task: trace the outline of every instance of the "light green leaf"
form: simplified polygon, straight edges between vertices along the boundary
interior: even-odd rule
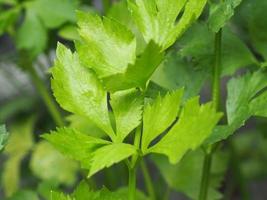
[[[152,159],[156,165],[165,180],[170,187],[179,192],[181,192],[191,199],[198,199],[201,184],[202,172],[205,154],[201,149],[194,151],[188,152],[184,157],[179,163],[174,165],[170,164],[166,158],[162,156],[153,156]],[[228,154],[225,152],[216,152],[213,156],[212,168],[211,169],[210,179],[208,191],[208,200],[218,200],[222,198],[222,194],[218,190],[221,186],[222,182],[224,179],[228,164]]]
[[[216,113],[211,102],[203,105],[199,105],[199,98],[195,97],[187,101],[181,113],[178,121],[162,139],[148,150],[150,152],[164,154],[169,157],[169,161],[173,164],[177,163],[188,150],[193,150],[200,146],[205,139],[211,134],[213,129],[223,114],[219,113]]]
[[[120,73],[124,73],[126,70],[128,65],[134,63],[136,55],[136,41],[134,36],[132,32],[128,30],[125,26],[112,19],[106,18],[101,19],[101,17],[95,14],[88,13],[78,12],[78,19],[79,33],[82,39],[82,42],[76,44],[77,50],[81,60],[85,66],[93,69],[100,78],[109,76]]]
[[[130,132],[140,124],[142,117],[142,111],[144,98],[139,90],[133,89],[134,90],[129,90],[114,92],[116,93],[111,94],[111,101],[110,101],[115,118],[116,124],[116,132],[118,139],[119,137],[118,141],[121,142],[125,139]]]
[[[58,35],[63,38],[69,40],[80,40],[80,38],[79,34],[77,30],[77,27],[73,25],[68,25],[64,26],[59,30]]]
[[[76,20],[75,14],[75,10],[77,6],[77,1],[75,0],[35,0],[32,5],[31,9],[35,10],[35,11],[41,19],[44,24],[47,28],[56,28],[68,21],[75,22]]]
[[[136,48],[136,52],[138,56],[141,52],[142,53],[146,46],[146,43],[142,35],[138,30],[134,22],[129,9],[128,10],[127,0],[120,0],[122,1],[117,1],[113,2],[111,7],[110,8],[107,13],[107,17],[114,19],[118,21],[130,29],[134,34],[136,38],[137,45]]]
[[[164,53],[160,52],[160,47],[153,42],[150,42],[147,46],[143,53],[137,58],[135,64],[131,65],[129,65],[125,73],[120,73],[104,78],[103,77],[103,82],[107,90],[113,92],[120,90],[124,90],[138,87],[144,90],[149,79],[160,63],[162,61]]]
[[[87,199],[94,200],[127,200],[127,194],[120,192],[112,192],[105,188],[100,189],[102,190],[93,191],[92,189],[88,188],[88,186],[85,182],[81,182],[74,192],[70,195],[64,195],[63,193],[55,192],[51,192],[51,196],[50,200],[83,200]]]
[[[91,160],[92,164],[89,173],[89,177],[90,177],[99,171],[106,167],[109,167],[116,163],[117,163],[127,158],[132,155],[137,153],[137,152],[136,148],[132,145],[127,144],[123,143],[112,143],[114,144],[107,145],[100,148],[95,151]]]
[[[221,28],[225,26],[225,25],[231,18],[234,14],[234,11],[237,6],[243,1],[241,0],[223,0],[225,1],[221,1],[218,3],[209,4],[211,5],[209,17],[208,22],[210,29],[214,32],[218,32],[220,29]]]
[[[16,40],[17,48],[20,50],[28,50],[31,56],[31,57],[35,57],[45,49],[47,40],[47,33],[45,28],[42,24],[36,13],[31,8],[27,8],[29,9],[26,9],[26,15],[24,20],[21,26],[20,26],[16,35]]]
[[[7,157],[7,161],[4,164],[2,180],[2,183],[5,194],[8,197],[12,196],[19,188],[20,174],[20,165],[22,160],[27,154],[29,152],[33,145],[33,126],[35,121],[33,117],[32,117],[25,120],[18,122],[14,124],[9,128],[10,132],[10,137],[7,145],[4,151]]]
[[[59,44],[57,48],[57,60],[55,61],[55,65],[52,69],[52,87],[54,95],[61,106],[66,110],[79,115],[87,118],[92,121],[100,128],[106,132],[112,139],[115,135],[111,126],[108,113],[107,102],[107,94],[104,90],[100,82],[96,77],[94,73],[80,63],[77,53],[72,54],[70,50],[63,46],[64,45]]]
[[[81,167],[86,169],[90,169],[91,165],[91,161],[94,151],[101,147],[106,145],[110,143],[109,142],[105,140],[100,139],[86,135],[74,129],[68,128],[61,128],[56,131],[52,131],[51,134],[46,134],[42,135],[42,137],[49,141],[53,146],[63,154],[67,156],[72,159],[79,161],[81,163]]]
[[[106,135],[106,133],[95,125],[92,121],[87,118],[77,115],[71,115],[67,117],[67,121],[70,122],[69,127],[77,130],[82,133],[95,137],[100,138],[104,138]]]
[[[142,146],[142,151],[145,152],[149,146],[152,141],[158,136],[163,133],[166,129],[170,127],[175,120],[178,115],[183,94],[183,90],[179,90],[177,91],[172,93],[168,93],[163,97],[159,95],[152,104],[149,104],[145,106],[144,110],[143,123]]]
[[[0,125],[0,152],[3,150],[7,143],[7,142],[9,135],[6,129],[5,125]]]
[[[180,37],[193,22],[198,18],[202,11],[206,3],[206,0],[168,0],[164,1],[158,0],[129,0],[128,3],[134,19],[140,31],[143,35],[146,42],[153,40],[157,44],[162,47],[163,50],[168,48],[174,43],[176,39]],[[178,23],[176,23],[177,18],[184,7],[184,11]]]
[[[58,183],[69,185],[73,184],[76,179],[76,175],[78,168],[78,164],[69,159],[64,156],[60,153],[50,144],[44,141],[42,141],[36,145],[32,154],[31,160],[30,163],[30,167],[34,174],[36,176],[42,179],[43,180],[52,180],[57,182]]]

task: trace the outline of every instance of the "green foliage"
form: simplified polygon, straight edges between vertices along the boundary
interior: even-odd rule
[[[166,94],[164,97],[158,96],[154,102],[150,105],[146,105],[144,109],[144,113],[143,120],[144,121],[143,126],[142,147],[142,152],[146,152],[151,142],[158,136],[162,133],[169,127],[170,127],[175,120],[177,116],[180,109],[180,105],[182,96],[183,94],[183,90],[179,90],[170,94]]]
[[[203,85],[210,74],[210,70],[205,66],[195,66],[185,58],[180,55],[180,52],[171,51],[166,55],[164,60],[155,72],[152,77],[152,81],[162,87],[168,90],[172,91],[176,90],[180,88],[184,88],[184,98],[187,99],[195,96],[199,93],[203,86]],[[197,48],[196,46],[193,48]]]
[[[37,55],[43,51],[45,49],[47,41],[47,35],[45,27],[42,24],[35,11],[31,9],[27,9],[29,10],[26,10],[26,14],[25,19],[23,23],[20,27],[17,34],[16,35],[16,40],[17,48],[21,50],[27,50],[27,49],[31,50],[31,54],[33,57]],[[33,33],[28,31],[35,30]]]
[[[180,1],[176,0],[170,0],[166,1],[154,0],[148,1],[150,0],[129,0],[129,7],[131,11],[135,21],[140,31],[143,35],[146,42],[153,40],[160,46],[161,46],[163,50],[168,48],[174,43],[176,39],[180,37],[191,24],[198,18],[202,11],[206,3],[206,0],[197,0],[199,1],[191,0],[184,0]],[[176,23],[176,19],[184,7],[184,11],[178,23]]]
[[[208,68],[210,72],[214,63],[213,57],[214,47],[214,37],[212,32],[208,28],[207,24],[196,24],[190,28],[187,34],[185,34],[180,43],[181,49],[178,53],[184,58],[192,58],[191,62],[199,68]],[[234,74],[239,68],[247,66],[253,64],[257,64],[255,57],[243,41],[229,29],[225,28],[223,32],[222,38],[223,38],[222,42],[221,63],[221,74],[222,76]]]
[[[266,100],[266,91],[264,90],[267,86],[266,72],[259,70],[253,73],[246,73],[245,75],[234,78],[229,81],[227,87],[228,95],[226,104],[228,124],[224,125],[217,126],[211,136],[206,142],[212,143],[225,139],[234,133],[238,129],[243,126],[250,117],[254,116],[267,117]]]
[[[165,157],[159,156],[153,156],[152,159],[155,163],[157,167],[160,171],[165,180],[170,187],[175,190],[183,193],[191,199],[197,199],[199,194],[201,182],[202,164],[205,156],[204,152],[199,149],[198,150],[187,153],[181,161],[181,162],[175,165],[170,165]],[[209,192],[208,190],[209,195],[208,199],[213,200],[222,198],[222,194],[217,191],[221,185],[224,177],[224,175],[227,169],[228,159],[229,155],[225,152],[218,152],[214,154],[213,166],[212,164],[210,183],[209,188]]]
[[[143,101],[143,97],[140,91],[134,89],[132,90],[118,91],[118,92],[111,94],[111,99],[110,103],[112,107],[114,113],[116,124],[116,132],[121,142],[127,137],[127,135],[141,123],[142,115]]]
[[[120,73],[103,79],[105,85],[107,89],[108,90],[112,92],[120,90],[124,90],[136,87],[138,87],[144,90],[146,89],[148,79],[152,76],[153,73],[161,62],[163,58],[163,53],[160,52],[160,48],[154,42],[150,42],[147,46],[142,54],[136,60],[135,64],[133,65],[129,65],[125,73]]]
[[[20,169],[21,163],[23,159],[29,152],[33,145],[33,140],[32,136],[33,128],[34,121],[35,121],[33,117],[30,118],[13,125],[9,130],[10,130],[10,137],[7,145],[4,152],[7,155],[8,159],[4,164],[2,182],[4,191],[7,197],[11,196],[18,190],[20,178]]]
[[[112,192],[105,188],[101,188],[103,189],[97,191],[91,190],[85,182],[81,182],[74,192],[73,193],[69,195],[65,195],[61,193],[57,192],[52,192],[51,195],[51,199],[49,200],[82,200],[90,198],[90,200],[127,200],[127,193],[128,191],[124,189],[121,189],[115,192]],[[149,200],[139,191],[138,191],[136,196],[138,200]]]
[[[164,154],[168,157],[170,162],[173,164],[177,163],[188,150],[193,150],[200,146],[205,139],[209,136],[222,115],[221,113],[216,113],[211,102],[200,106],[198,102],[200,100],[197,98],[192,98],[186,102],[180,114],[179,119],[173,126],[167,134],[155,145],[148,149],[149,152]],[[177,147],[177,141],[179,141],[179,145]]]
[[[79,33],[81,37],[83,42],[76,44],[78,53],[82,62],[86,66],[94,69],[97,75],[101,78],[110,76],[118,73],[122,73],[126,70],[128,65],[134,63],[135,59],[136,40],[133,34],[127,28],[116,21],[109,18],[105,18],[101,19],[101,17],[95,14],[80,12],[78,12],[78,19]]]
[[[43,141],[35,145],[31,159],[30,163],[30,167],[34,174],[36,176],[45,181],[55,181],[55,182],[67,185],[72,185],[76,179],[76,174],[78,167],[78,165],[74,162],[73,161],[68,159],[61,154],[50,144],[44,141]]]
[[[69,111],[74,113],[85,117],[92,121],[96,124],[107,133],[111,138],[115,137],[113,130],[111,126],[108,114],[107,105],[107,95],[102,86],[99,80],[98,80],[93,72],[86,68],[81,64],[77,54],[76,53],[72,54],[71,51],[64,47],[63,45],[59,44],[57,50],[57,59],[55,65],[52,69],[52,88],[55,96],[57,100],[63,108]]]
[[[2,152],[7,143],[9,135],[6,129],[5,125],[0,125],[0,152]]]
[[[72,22],[76,22],[75,11],[78,3],[77,0],[37,0],[33,2],[33,8],[36,12],[44,24],[46,28],[56,28],[68,21]]]
[[[11,197],[6,200],[23,200],[28,199],[35,200],[39,200],[39,198],[37,194],[33,191],[27,190],[21,190],[23,191],[19,191]]]
[[[209,24],[210,29],[214,32],[218,32],[219,30],[220,29],[224,27],[225,25],[231,18],[234,14],[234,12],[236,8],[242,1],[243,0],[225,0],[218,3],[211,3],[210,8],[210,14],[208,22]]]
[[[58,129],[57,132],[53,132],[50,134],[43,135],[43,137],[53,144],[56,148],[69,157],[74,159],[80,162],[82,167],[89,170],[89,176],[91,176],[105,167],[109,167],[114,164],[125,159],[126,158],[136,153],[135,147],[128,144],[120,143],[111,143],[107,141],[89,136],[78,132],[78,131],[66,128],[62,129]]]

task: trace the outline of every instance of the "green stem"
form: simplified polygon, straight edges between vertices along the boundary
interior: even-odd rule
[[[152,182],[151,176],[150,175],[146,164],[144,160],[141,160],[141,167],[144,177],[145,184],[150,198],[152,200],[156,200],[156,197],[154,189]]]
[[[220,105],[220,100],[221,96],[220,91],[220,76],[221,68],[220,70],[221,62],[221,46],[222,34],[222,30],[218,30],[220,31],[215,35],[215,60],[213,76],[212,96],[212,99],[214,107],[218,112]]]
[[[212,99],[214,108],[218,111],[220,106],[220,74],[221,68],[220,70],[221,64],[221,49],[222,33],[222,29],[220,29],[218,33],[215,34],[215,43],[214,56],[215,54],[214,61],[213,81],[212,86]],[[217,144],[213,144],[215,145],[211,146],[211,151],[206,153],[204,160],[202,172],[201,187],[200,186],[199,200],[206,200],[208,197],[208,191],[209,185],[210,173],[212,162],[212,157],[213,153],[216,148]]]
[[[206,200],[208,195],[208,191],[210,175],[210,172],[212,160],[212,155],[213,154],[209,153],[205,155],[203,167],[202,174],[201,187],[199,195],[199,200]]]
[[[136,192],[136,169],[135,167],[133,168],[129,168],[129,200],[135,200]]]
[[[129,200],[135,200],[136,194],[136,168],[139,158],[138,152],[137,154],[133,155],[129,166],[128,165],[129,175],[129,183],[128,187],[129,193]],[[136,130],[134,138],[134,144],[138,150],[139,149],[140,149],[141,138],[142,132],[142,124],[136,128]]]
[[[47,108],[55,122],[57,126],[64,126],[64,122],[61,116],[53,99],[47,90],[43,82],[32,65],[28,68],[33,83],[41,96]]]

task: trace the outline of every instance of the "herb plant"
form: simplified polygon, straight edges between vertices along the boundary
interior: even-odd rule
[[[159,90],[153,91],[156,97],[151,97],[148,93],[151,76],[164,58],[165,51],[171,46],[200,15],[207,1],[171,1],[167,2],[157,1],[129,1],[128,5],[137,26],[144,39],[145,45],[140,54],[136,54],[140,44],[135,35],[128,28],[117,21],[107,17],[102,18],[95,14],[78,12],[78,29],[81,39],[75,42],[77,52],[73,53],[60,43],[57,48],[57,59],[52,70],[52,89],[58,103],[66,110],[89,119],[105,132],[108,138],[104,139],[90,136],[72,128],[58,128],[57,130],[42,136],[64,154],[80,162],[82,168],[89,170],[88,177],[92,176],[99,171],[116,163],[124,161],[128,167],[129,177],[128,197],[120,198],[136,199],[136,168],[144,156],[155,153],[167,155],[171,164],[177,163],[188,150],[198,148],[211,133],[222,115],[216,112],[214,104],[210,102],[199,106],[199,97],[194,97],[184,101],[183,89],[163,94]],[[183,13],[178,22],[175,21],[183,9]],[[114,118],[114,122],[109,119]]]
[[[8,156],[2,177],[4,191],[11,200],[19,198],[38,199],[38,195],[45,199],[58,200],[145,200],[170,199],[172,191],[182,192],[187,198],[202,200],[233,199],[235,194],[246,200],[252,198],[246,183],[250,179],[266,175],[266,165],[261,161],[267,158],[265,133],[267,112],[266,43],[267,26],[261,16],[266,16],[267,3],[258,0],[217,0],[140,0],[102,1],[103,17],[95,11],[76,11],[76,18],[70,1],[56,0],[54,6],[62,4],[64,9],[56,9],[49,15],[44,11],[54,3],[46,5],[43,0],[25,1],[22,6],[26,11],[25,20],[20,27],[26,26],[27,16],[31,13],[38,17],[31,22],[41,21],[40,26],[46,29],[60,29],[66,25],[67,37],[74,40],[74,45],[63,40],[57,44],[55,63],[51,70],[51,86],[55,99],[62,108],[71,114],[65,120],[55,121],[58,127],[54,130],[41,136],[44,140],[34,144],[33,131],[36,118],[32,116],[7,128],[11,136],[6,146],[7,133],[3,127],[0,131],[0,151],[5,146],[4,154]],[[27,190],[19,191],[18,182],[11,184],[8,180],[16,180],[16,174],[20,174],[19,165],[31,150],[30,167],[34,175],[43,181],[35,188],[36,192]],[[28,44],[35,44],[34,39],[18,48],[22,56],[26,52],[31,64],[44,48],[36,53],[35,48],[29,48]],[[65,189],[60,190],[60,185],[72,187],[77,178],[77,171],[81,180],[73,192],[67,193]],[[239,135],[232,135],[248,123],[255,123],[258,128],[250,129]],[[12,34],[13,17],[8,17],[7,24],[0,24],[0,32],[3,28]],[[144,184],[145,188],[139,188],[139,178]],[[25,138],[24,143],[17,146],[21,137]],[[249,119],[257,117],[255,122]],[[77,20],[77,30],[74,24]],[[20,31],[12,36],[19,35]],[[14,1],[4,0],[9,3]]]

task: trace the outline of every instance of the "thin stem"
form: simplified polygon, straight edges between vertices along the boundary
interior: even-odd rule
[[[218,30],[220,31],[215,35],[215,60],[213,78],[212,95],[212,99],[214,107],[217,111],[219,110],[220,102],[220,76],[221,68],[220,70],[221,62],[221,46],[222,34],[222,30]]]
[[[128,190],[129,194],[129,200],[135,200],[136,192],[136,169],[135,167],[133,168],[129,168],[129,192]]]
[[[215,45],[214,56],[215,54],[214,61],[213,81],[212,86],[212,99],[214,108],[218,111],[220,106],[220,74],[221,68],[220,70],[221,64],[221,49],[222,33],[222,29],[220,29],[218,33],[215,34]],[[206,200],[208,197],[208,191],[209,185],[210,173],[212,162],[212,155],[214,151],[216,148],[217,144],[213,144],[215,145],[211,146],[211,151],[206,153],[204,160],[202,174],[201,184],[199,196],[199,200]]]
[[[130,165],[128,166],[129,174],[129,183],[128,188],[129,196],[129,200],[135,200],[136,194],[136,169],[137,163],[139,159],[139,157],[138,153],[134,155],[133,154]],[[140,149],[141,138],[142,130],[142,124],[136,128],[136,130],[134,138],[134,144],[138,150],[139,149]]]
[[[199,200],[206,200],[208,195],[208,191],[210,175],[211,164],[212,162],[212,155],[213,154],[209,153],[205,155],[203,168],[202,173],[201,187],[199,195]]]
[[[155,200],[156,198],[156,197],[152,181],[151,177],[148,170],[147,165],[146,166],[145,160],[141,160],[141,167],[144,177],[145,184],[150,198],[151,200]]]
[[[39,76],[38,75],[33,66],[32,65],[28,67],[32,81],[42,98],[51,115],[54,120],[56,125],[59,126],[64,126],[64,122],[59,111],[58,110],[56,105],[51,96],[47,90],[43,82]]]

